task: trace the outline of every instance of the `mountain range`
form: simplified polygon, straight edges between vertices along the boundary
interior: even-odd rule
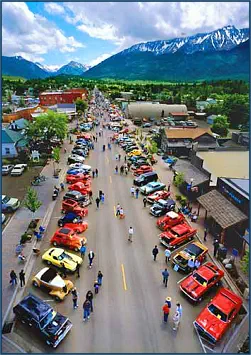
[[[147,42],[137,44],[121,52],[110,57],[92,68],[73,61],[57,70],[53,71],[38,63],[33,63],[26,60],[21,57],[2,57],[2,70],[3,74],[18,76],[22,76],[26,78],[42,78],[55,75],[79,75],[89,78],[100,79],[105,78],[139,80],[159,80],[182,81],[210,80],[227,79],[238,79],[249,80],[249,29],[238,29],[233,26],[226,26],[222,28],[208,33],[201,33],[191,36],[172,39]]]

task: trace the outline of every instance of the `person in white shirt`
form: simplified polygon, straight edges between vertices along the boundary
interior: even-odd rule
[[[188,266],[189,272],[192,272],[194,269],[195,264],[194,261],[194,257],[193,257],[189,259],[188,262]]]
[[[131,192],[131,196],[134,197],[135,190],[136,189],[132,186],[130,190]]]
[[[200,266],[201,264],[199,260],[197,259],[196,258],[194,265],[194,269],[197,270]]]
[[[168,249],[166,249],[165,252],[165,261],[167,264],[167,261],[170,261],[171,253],[172,252]]]
[[[128,233],[128,241],[132,242],[132,239],[134,231],[132,227],[130,227]]]

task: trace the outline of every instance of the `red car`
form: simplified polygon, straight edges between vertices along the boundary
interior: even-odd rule
[[[80,223],[67,223],[64,225],[64,229],[65,228],[71,229],[78,234],[80,234],[87,230],[88,228],[88,224],[87,222],[84,222]]]
[[[142,165],[141,167],[135,170],[133,174],[134,176],[138,176],[145,173],[152,172],[153,170],[154,169],[150,166],[146,165]]]
[[[194,273],[190,275],[181,282],[180,286],[180,290],[193,301],[197,302],[202,300],[202,298],[207,291],[208,291],[214,286],[218,286],[220,280],[224,277],[224,272],[220,269],[214,264],[208,261],[206,264],[200,266]]]
[[[84,236],[81,237],[76,234],[73,229],[68,228],[64,227],[57,230],[53,236],[50,241],[54,246],[65,246],[76,251],[80,251],[82,240],[86,245],[87,240]]]
[[[181,224],[179,224],[160,234],[159,237],[160,242],[165,246],[173,249],[187,241],[192,240],[193,237],[196,233],[198,231],[185,223]]]
[[[62,207],[61,209],[62,213],[70,212],[74,212],[77,216],[86,217],[84,216],[88,215],[88,209],[86,208],[81,207],[78,203],[79,202],[69,199],[62,201]]]
[[[161,199],[164,200],[168,199],[170,195],[170,192],[169,192],[165,190],[161,191],[157,191],[151,194],[147,197],[147,201],[152,204],[155,203]]]
[[[91,182],[85,182],[87,183],[81,182],[77,182],[73,184],[68,187],[68,190],[72,191],[73,190],[78,191],[82,194],[85,195],[90,193],[91,189]]]
[[[175,213],[177,212],[170,211],[163,217],[162,217],[157,220],[157,226],[160,230],[165,231],[174,226],[182,223],[185,219],[184,215],[180,213]]]
[[[90,176],[85,174],[80,173],[80,174],[75,175],[71,175],[67,174],[66,178],[66,182],[70,184],[73,184],[77,182],[84,182],[91,181]]]
[[[198,329],[199,334],[214,344],[221,339],[223,335],[227,330],[238,313],[242,305],[242,299],[231,291],[225,288],[221,288],[217,294],[210,302],[202,311],[196,319],[193,324]]]

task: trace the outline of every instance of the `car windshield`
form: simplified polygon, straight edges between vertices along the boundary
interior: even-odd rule
[[[58,256],[58,260],[63,261],[61,260],[65,259],[73,260],[72,257],[64,252],[62,254]]]
[[[48,316],[46,316],[41,320],[40,325],[41,329],[45,328],[51,321],[53,318],[53,311],[51,311],[46,315]]]
[[[220,310],[213,304],[211,304],[210,306],[209,304],[208,310],[213,314],[219,319],[223,321],[224,322],[228,321],[227,320],[227,315]]]
[[[194,273],[193,278],[202,285],[205,286],[207,285],[207,280],[205,279],[197,273]]]
[[[5,196],[3,200],[2,198],[2,203],[6,203],[11,199],[9,197]]]

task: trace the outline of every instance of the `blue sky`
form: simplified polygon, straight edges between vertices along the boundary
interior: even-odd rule
[[[16,2],[3,2],[2,22],[3,38],[2,42],[3,54],[9,56],[20,55],[29,60],[43,64],[51,68],[59,67],[72,60],[89,65],[94,65],[114,54],[137,43],[154,40],[158,40],[191,35],[203,32],[209,32],[227,25],[234,25],[238,28],[244,28],[249,27],[249,14],[248,3],[235,2],[199,3],[190,2],[156,3],[138,2],[124,3],[120,2],[114,3],[110,2],[104,3],[84,2],[32,2],[28,3]]]

